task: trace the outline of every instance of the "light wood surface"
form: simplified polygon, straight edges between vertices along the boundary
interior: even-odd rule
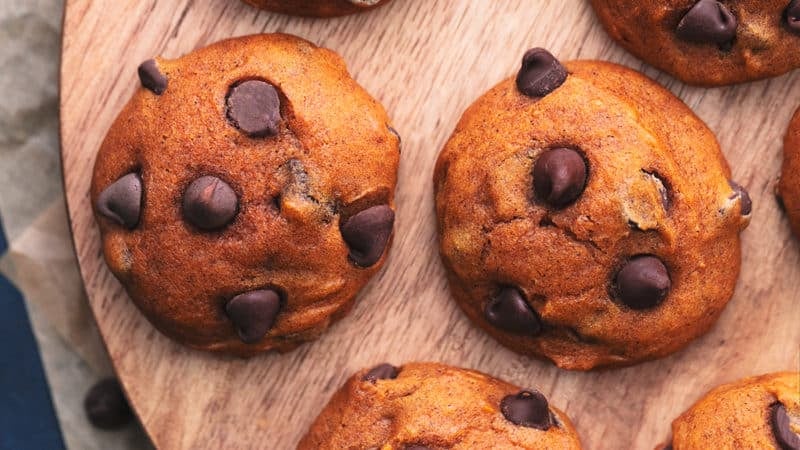
[[[66,0],[61,81],[61,117],[63,170],[74,240],[88,296],[117,371],[142,422],[155,444],[161,449],[293,448],[331,394],[358,368],[385,361],[433,360],[478,369],[524,386],[537,387],[571,416],[587,449],[651,449],[669,435],[669,422],[711,387],[746,375],[799,368],[800,346],[800,249],[773,197],[773,184],[779,170],[783,135],[793,109],[800,104],[800,72],[767,81],[721,89],[690,88],[642,64],[608,39],[584,0],[399,0],[367,14],[332,20],[300,19],[260,12],[234,0]],[[190,351],[164,338],[140,315],[103,263],[98,231],[91,214],[88,192],[95,154],[108,127],[137,86],[137,63],[157,54],[172,58],[225,37],[272,31],[291,32],[341,53],[355,78],[387,108],[404,141],[397,198],[398,214],[393,251],[383,271],[368,285],[352,313],[315,342],[283,355],[266,355],[243,361]],[[631,368],[578,374],[509,352],[472,326],[450,299],[438,255],[434,223],[431,172],[437,154],[465,108],[490,86],[515,73],[525,48],[543,45],[562,59],[607,59],[646,71],[686,101],[718,135],[738,181],[748,186],[756,204],[752,224],[743,235],[743,267],[736,294],[714,330],[677,355]]]

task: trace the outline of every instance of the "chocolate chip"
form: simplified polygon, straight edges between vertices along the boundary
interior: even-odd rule
[[[800,450],[800,436],[792,430],[790,418],[784,405],[780,403],[775,403],[771,408],[771,420],[773,432],[776,440],[783,450]]]
[[[485,317],[489,323],[498,328],[515,334],[524,335],[536,335],[540,333],[542,328],[541,321],[538,315],[532,309],[525,300],[522,294],[516,288],[504,288],[498,295],[489,301],[484,310]]]
[[[135,228],[139,221],[141,211],[142,195],[142,181],[140,176],[135,173],[131,173],[122,177],[107,187],[99,194],[96,206],[99,213],[125,227],[131,229]]]
[[[392,379],[396,379],[399,373],[398,368],[392,365],[387,363],[383,363],[375,367],[370,370],[362,377],[362,381],[368,381],[374,384],[377,380]]]
[[[84,408],[88,419],[95,427],[108,430],[121,428],[133,419],[133,413],[125,397],[119,382],[115,379],[111,378],[107,378],[96,383],[88,392],[84,400]]]
[[[402,139],[400,135],[397,130],[390,126],[386,127],[388,128],[389,132],[393,134],[397,139],[399,148],[402,149]]]
[[[161,95],[167,90],[168,80],[165,74],[161,72],[158,67],[157,63],[153,58],[142,63],[138,68],[138,74],[142,86],[156,94]]]
[[[790,30],[796,34],[800,34],[800,0],[792,0],[789,5],[785,11],[785,17],[786,23]]]
[[[541,393],[535,390],[524,390],[517,394],[504,397],[500,405],[502,414],[511,422],[517,425],[547,431],[552,425],[552,419],[547,400]]]
[[[729,180],[730,187],[734,190],[734,194],[729,198],[734,199],[739,196],[741,203],[741,214],[746,217],[752,213],[752,201],[747,190],[736,182]]]
[[[677,26],[676,35],[686,41],[698,43],[712,43],[720,45],[730,43],[736,36],[738,23],[736,18],[728,8],[718,1],[714,0],[700,0],[686,13]]]
[[[232,188],[225,182],[214,176],[202,176],[191,183],[184,194],[183,201],[183,215],[187,221],[202,230],[213,230],[223,227],[232,221],[238,211],[238,198]]]
[[[671,206],[671,198],[669,190],[669,185],[664,178],[661,177],[658,173],[649,171],[643,169],[642,172],[649,176],[653,181],[656,186],[658,191],[661,198],[661,202],[664,210],[669,210]]]
[[[516,80],[516,84],[519,91],[523,94],[529,97],[539,98],[547,95],[556,89],[564,83],[567,77],[567,72],[563,65],[550,53],[546,50],[541,48],[534,48],[527,51],[523,57],[521,69],[518,73]]]
[[[536,161],[533,172],[533,179],[535,194],[541,200],[556,208],[562,208],[576,201],[585,189],[588,171],[586,163],[581,154],[574,150],[566,148],[556,148],[545,151]]]
[[[275,136],[278,132],[281,119],[280,108],[280,101],[277,90],[267,82],[258,80],[250,80],[238,84],[232,87],[227,96],[227,116],[233,125],[251,137],[264,137]]]
[[[658,257],[647,255],[635,256],[617,273],[615,283],[617,296],[622,303],[633,309],[638,310],[652,308],[660,304],[666,298],[671,286],[671,282],[667,268]]]
[[[276,291],[269,289],[264,289],[247,292],[233,297],[225,306],[226,313],[235,326],[240,338],[244,343],[251,344],[260,341],[273,326],[280,309],[281,303],[280,295]]]
[[[673,446],[672,443],[668,443],[668,444],[664,446],[662,450],[673,450]]]
[[[392,232],[395,215],[393,210],[388,205],[379,205],[364,210],[351,217],[342,225],[340,230],[343,238],[350,250],[349,257],[358,267],[369,267],[377,263],[383,254]]]
[[[406,445],[404,448],[404,450],[430,450],[430,448],[424,445]]]

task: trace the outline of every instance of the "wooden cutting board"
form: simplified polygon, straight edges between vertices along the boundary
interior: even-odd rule
[[[670,421],[713,386],[752,374],[799,368],[800,360],[800,249],[773,197],[773,183],[779,171],[783,135],[792,112],[800,103],[800,72],[763,82],[721,89],[690,88],[642,64],[608,39],[584,0],[399,0],[367,14],[331,20],[300,19],[260,12],[235,0],[66,0],[61,79],[61,124],[63,167],[69,211],[80,268],[92,308],[116,368],[138,416],[155,444],[162,449],[292,448],[334,391],[357,369],[385,361],[433,360],[477,369],[525,386],[537,387],[572,417],[587,449],[651,449],[669,435]],[[386,106],[404,140],[397,199],[398,215],[393,249],[384,270],[366,287],[352,313],[318,340],[285,355],[265,355],[244,361],[184,349],[156,332],[136,309],[103,263],[98,230],[92,218],[88,193],[95,153],[112,121],[137,87],[136,65],[155,54],[173,58],[220,39],[239,35],[276,31],[293,33],[340,52],[355,78]],[[435,158],[465,108],[489,87],[516,72],[523,51],[532,46],[546,46],[563,60],[579,58],[612,60],[641,70],[660,81],[687,102],[718,135],[738,181],[749,187],[755,203],[753,222],[743,236],[743,268],[736,294],[714,330],[677,355],[631,368],[578,374],[509,352],[472,326],[450,299],[438,254],[434,223],[431,174]]]

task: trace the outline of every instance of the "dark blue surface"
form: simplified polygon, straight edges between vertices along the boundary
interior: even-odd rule
[[[47,382],[22,295],[7,279],[0,274],[0,450],[56,450],[64,448],[59,426],[54,412]],[[8,246],[0,223],[0,255],[5,253]]]

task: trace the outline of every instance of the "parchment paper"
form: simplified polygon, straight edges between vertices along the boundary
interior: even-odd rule
[[[84,294],[73,251],[65,207],[59,159],[58,128],[58,67],[60,48],[60,34],[63,6],[61,0],[0,0],[0,140],[0,212],[9,242],[9,252],[0,258],[0,271],[23,292],[40,349],[66,446],[71,449],[87,450],[124,449],[146,449],[151,447],[139,425],[135,423],[120,431],[102,431],[94,429],[85,418],[82,405],[84,394],[94,382],[113,373]]]

